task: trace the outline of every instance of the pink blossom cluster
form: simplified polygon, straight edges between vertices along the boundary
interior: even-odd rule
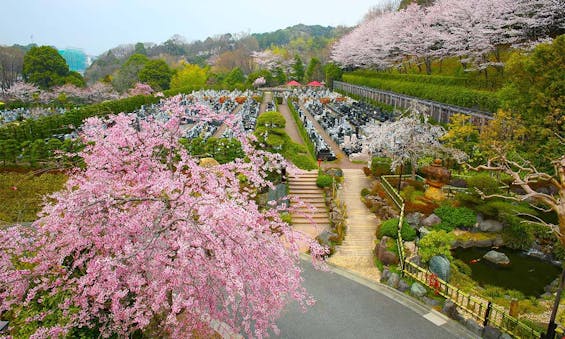
[[[86,104],[100,102],[106,100],[112,100],[119,99],[120,96],[110,85],[99,82],[85,88],[81,88],[71,84],[67,84],[56,87],[50,90],[42,90],[32,84],[20,81],[13,84],[11,87],[0,93],[0,96],[7,101],[21,101],[25,103],[38,102],[44,104],[48,104],[58,100],[64,100],[72,102]]]
[[[501,46],[518,46],[534,44],[538,41],[554,36],[565,30],[565,3],[561,0],[439,0],[429,7],[423,7],[413,4],[402,10],[395,12],[385,12],[375,16],[364,22],[340,40],[333,48],[331,56],[334,61],[345,67],[355,67],[385,69],[407,61],[426,66],[426,71],[430,73],[432,59],[454,56],[461,57],[463,65],[473,69],[483,69],[489,66],[503,66],[498,53]]]
[[[264,209],[255,202],[254,195],[260,188],[270,184],[266,179],[267,173],[290,165],[282,157],[253,149],[250,140],[238,134],[247,158],[209,168],[198,166],[198,160],[189,155],[179,143],[181,135],[180,121],[187,110],[180,95],[164,101],[162,110],[171,113],[169,121],[140,120],[134,115],[121,114],[107,119],[89,118],[84,125],[81,137],[87,146],[80,154],[87,167],[72,171],[64,189],[49,198],[37,221],[30,227],[16,226],[0,231],[0,312],[11,310],[16,317],[30,305],[39,305],[47,296],[59,295],[56,305],[45,305],[45,316],[54,306],[64,314],[57,324],[41,325],[33,336],[39,338],[68,333],[72,328],[97,327],[103,337],[113,335],[126,336],[137,330],[148,331],[159,329],[161,335],[184,338],[194,332],[207,333],[209,320],[224,322],[236,332],[263,338],[269,331],[277,332],[275,321],[286,304],[295,299],[304,307],[314,302],[302,286],[298,241],[304,241],[304,236],[282,221],[276,208]],[[197,107],[202,122],[220,117],[206,107]],[[310,240],[313,257],[318,258],[325,253],[325,249]],[[225,122],[237,132],[237,117],[230,117]]]

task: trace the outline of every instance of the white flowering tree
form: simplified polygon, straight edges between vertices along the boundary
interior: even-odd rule
[[[368,125],[365,129],[365,134],[364,145],[374,154],[379,154],[388,157],[392,159],[391,169],[395,170],[399,167],[407,162],[411,164],[412,174],[414,180],[416,170],[418,166],[418,159],[425,156],[441,153],[448,153],[459,161],[464,157],[463,153],[448,148],[441,144],[440,139],[445,133],[444,128],[440,126],[431,124],[425,107],[414,102],[413,101],[406,115],[395,121],[389,121],[382,123],[378,122],[374,122]]]

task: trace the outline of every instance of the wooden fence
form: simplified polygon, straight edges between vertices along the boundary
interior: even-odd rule
[[[397,190],[395,190],[386,178],[399,176],[381,176],[381,182],[384,189],[395,204],[401,210],[397,230],[397,239],[398,255],[402,274],[411,278],[427,286],[436,293],[452,301],[461,311],[475,319],[484,326],[490,325],[496,327],[517,338],[525,338],[529,339],[540,338],[541,334],[516,318],[510,315],[505,308],[479,297],[470,295],[441,279],[428,270],[415,264],[406,258],[401,232],[401,228],[403,223],[405,206],[404,201]]]
[[[334,89],[342,90],[342,91],[392,106],[404,109],[409,107],[411,102],[415,101],[429,108],[429,112],[433,119],[441,123],[448,123],[451,116],[457,113],[461,113],[471,116],[472,123],[480,127],[486,125],[487,122],[493,118],[492,113],[472,109],[458,106],[451,105],[430,100],[426,100],[389,91],[380,90],[373,88],[351,84],[339,81],[334,81],[333,84]]]
[[[541,334],[516,318],[509,315],[506,309],[479,297],[470,295],[453,286],[439,278],[427,270],[407,260],[405,260],[403,270],[404,274],[424,284],[430,288],[436,293],[450,300],[457,305],[459,309],[476,320],[484,326],[488,325],[499,328],[517,338],[540,338]]]

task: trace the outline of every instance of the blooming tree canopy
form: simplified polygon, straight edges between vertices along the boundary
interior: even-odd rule
[[[179,144],[181,119],[187,110],[199,110],[201,123],[217,119],[219,115],[204,107],[186,107],[180,95],[164,101],[163,108],[171,117],[168,121],[140,120],[135,116],[122,114],[104,120],[90,117],[83,126],[81,138],[88,145],[80,154],[87,167],[71,172],[65,189],[51,196],[37,221],[30,227],[13,227],[0,231],[0,312],[10,311],[16,319],[23,317],[27,326],[36,325],[29,334],[39,338],[75,333],[79,328],[91,328],[105,337],[115,334],[126,336],[138,330],[153,336],[184,337],[194,332],[205,333],[211,320],[227,323],[234,331],[260,337],[270,330],[277,331],[275,321],[288,301],[296,300],[305,307],[313,301],[301,285],[298,249],[302,236],[281,220],[278,209],[261,209],[253,199],[255,190],[269,184],[266,173],[289,165],[282,157],[253,149],[246,138],[240,137],[247,158],[209,168],[203,167]],[[325,252],[320,246],[313,242],[310,247],[315,258]],[[224,122],[237,131],[236,117],[231,117]],[[30,316],[29,309],[39,309]]]
[[[374,122],[365,127],[365,138],[363,143],[369,150],[375,154],[381,154],[392,159],[391,168],[395,169],[406,162],[410,162],[412,169],[413,178],[418,165],[418,159],[421,157],[435,154],[440,151],[452,151],[444,147],[439,140],[445,134],[445,130],[441,126],[433,125],[428,122],[428,116],[424,106],[419,105],[414,102],[409,109],[408,115],[394,121],[378,122]],[[454,154],[458,160],[460,156],[464,156],[461,151]]]
[[[154,91],[150,85],[142,83],[136,83],[135,86],[128,91],[129,95],[135,96],[136,95],[151,95]]]
[[[556,36],[565,32],[565,3],[560,0],[437,0],[432,6],[424,7],[413,4],[402,10],[395,12],[383,12],[363,22],[334,45],[330,57],[343,67],[361,67],[386,68],[404,61],[412,61],[419,65],[424,64],[429,74],[432,58],[459,56],[464,64],[474,69],[482,70],[489,66],[502,66],[499,53],[499,47],[531,45]]]

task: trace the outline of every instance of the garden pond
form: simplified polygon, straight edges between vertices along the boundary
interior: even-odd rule
[[[489,285],[498,286],[507,289],[517,290],[521,292],[525,295],[538,297],[545,292],[544,287],[548,285],[559,276],[562,267],[549,261],[528,255],[523,251],[513,250],[506,248],[497,249],[497,251],[505,253],[510,260],[510,264],[506,266],[502,266],[494,264],[482,258],[491,248],[458,248],[453,250],[453,255],[455,259],[460,259],[469,265],[472,271],[471,278],[477,282],[482,286]]]

